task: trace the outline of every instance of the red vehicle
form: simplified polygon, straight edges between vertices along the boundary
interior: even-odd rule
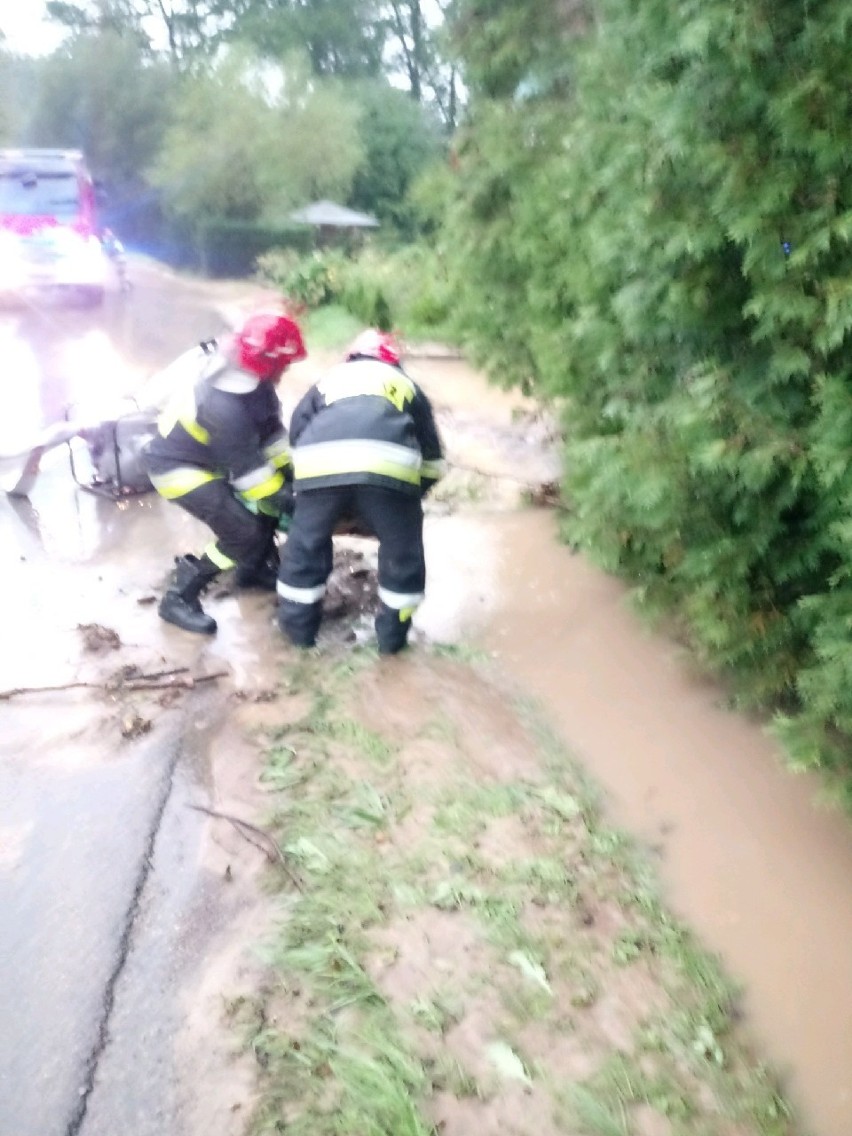
[[[87,307],[100,305],[104,297],[109,265],[98,234],[95,185],[80,150],[60,149],[0,149],[0,295],[23,300],[69,298]]]

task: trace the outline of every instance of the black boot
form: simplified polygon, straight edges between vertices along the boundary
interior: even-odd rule
[[[216,621],[203,611],[198,597],[220,570],[205,556],[200,559],[188,555],[177,559],[173,583],[164,596],[157,610],[161,618],[187,631],[203,634],[213,634],[217,629]]]
[[[380,655],[391,655],[399,653],[407,647],[409,631],[411,627],[411,617],[409,613],[404,619],[402,613],[380,602],[379,609],[374,622],[378,643],[378,651]]]
[[[322,603],[304,604],[281,599],[278,606],[277,619],[279,628],[295,647],[308,648],[315,646],[316,640],[322,617]]]

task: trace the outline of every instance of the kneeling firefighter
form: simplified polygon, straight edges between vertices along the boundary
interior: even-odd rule
[[[236,567],[236,585],[276,590],[278,557],[275,535],[283,516],[292,510],[292,466],[276,385],[291,364],[307,356],[298,324],[277,308],[250,315],[236,332],[219,342],[211,342],[194,386],[178,391],[160,416],[157,433],[144,452],[147,471],[157,492],[206,524],[216,536],[199,558],[190,554],[177,558],[174,579],[158,608],[161,618],[185,630],[205,634],[216,632],[216,621],[202,609],[199,596],[219,572]]]
[[[378,538],[379,609],[374,621],[380,654],[394,654],[406,646],[413,612],[424,597],[425,584],[422,500],[444,471],[442,448],[430,402],[424,392],[403,370],[400,348],[391,336],[370,328],[353,342],[344,359],[307,392],[294,411],[289,425],[294,467],[295,509],[280,563],[278,626],[297,647],[313,647],[320,626],[323,596],[333,565],[333,531],[342,517],[358,519]]]

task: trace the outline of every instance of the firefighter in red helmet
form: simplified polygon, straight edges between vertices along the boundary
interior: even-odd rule
[[[275,590],[278,562],[275,534],[283,514],[292,510],[292,473],[288,441],[276,387],[289,365],[307,356],[299,326],[280,308],[271,308],[251,314],[235,332],[200,353],[199,374],[192,387],[177,390],[158,421],[158,433],[145,450],[146,469],[157,492],[209,526],[215,537],[200,556],[186,555],[176,559],[173,580],[158,608],[161,618],[187,631],[212,635],[217,622],[201,608],[200,595],[221,571],[235,567],[237,586]]]
[[[380,654],[394,654],[406,646],[413,612],[423,598],[425,586],[422,500],[443,473],[443,452],[431,405],[423,390],[403,371],[400,347],[392,336],[371,328],[357,337],[341,361],[305,394],[291,416],[290,438],[293,449],[295,509],[282,555],[278,586],[278,624],[290,641],[300,647],[314,646],[321,621],[323,595],[333,564],[333,531],[342,517],[359,519],[378,539],[379,610],[374,621]]]

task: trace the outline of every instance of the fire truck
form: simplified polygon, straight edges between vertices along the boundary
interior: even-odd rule
[[[68,301],[84,307],[96,307],[102,303],[109,274],[109,261],[100,238],[97,219],[97,194],[94,182],[80,149],[0,149],[0,297],[23,302]]]

